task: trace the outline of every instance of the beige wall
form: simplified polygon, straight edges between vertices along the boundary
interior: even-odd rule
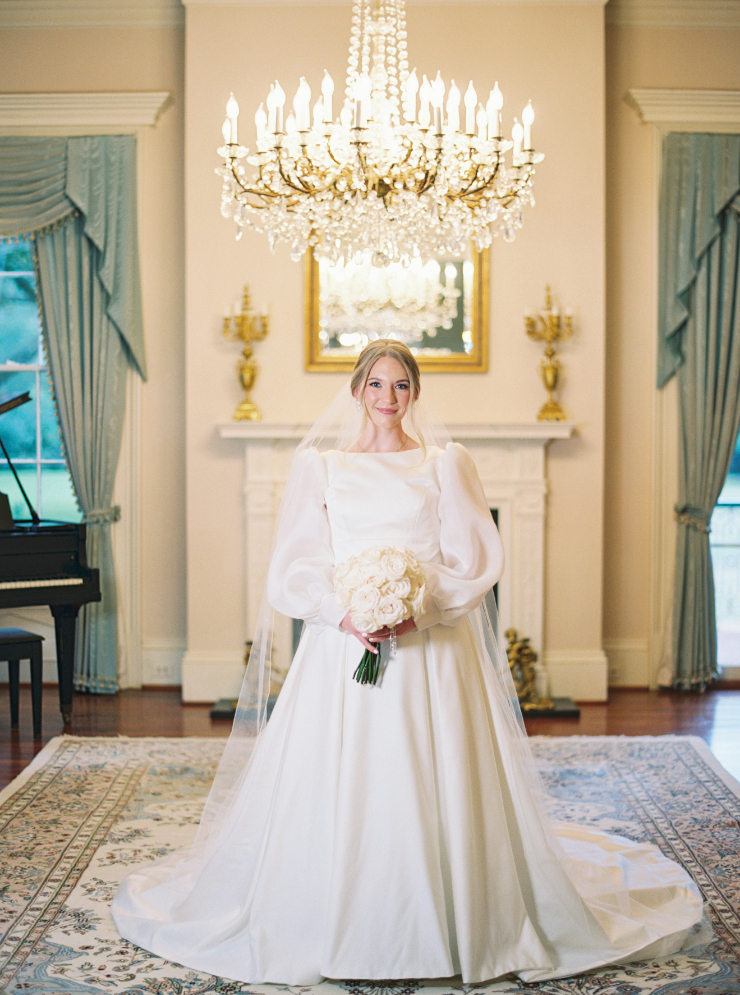
[[[624,98],[630,88],[740,89],[740,31],[608,26],[606,33],[607,219],[607,337],[604,586],[604,638],[617,684],[647,683],[650,632],[651,524],[650,499],[651,473],[660,454],[651,440],[655,382],[654,342],[656,331],[656,174],[659,146],[653,126],[643,124]]]
[[[139,224],[144,316],[149,379],[142,389],[142,600],[145,665],[144,679],[158,682],[157,673],[146,673],[147,652],[176,666],[185,644],[184,342],[183,167],[183,81],[184,41],[182,28],[10,30],[0,32],[0,92],[168,90],[173,99],[154,128],[142,130],[140,154],[140,213]]]
[[[654,146],[652,134],[622,98],[633,87],[740,88],[740,31],[608,27],[604,47],[602,6],[485,5],[470,3],[409,7],[410,63],[465,87],[470,77],[483,92],[499,79],[509,120],[531,96],[536,109],[535,138],[547,156],[536,177],[537,203],[513,245],[494,242],[491,283],[491,368],[488,374],[426,376],[425,391],[444,419],[501,422],[532,419],[543,398],[536,374],[538,349],[522,335],[522,313],[541,302],[545,283],[551,282],[557,302],[576,311],[577,335],[563,350],[563,400],[568,416],[579,424],[577,438],[550,446],[549,532],[546,573],[546,650],[558,660],[599,658],[602,633],[622,684],[646,681],[649,631],[651,429],[655,281]],[[337,389],[342,376],[303,372],[302,267],[290,262],[284,246],[270,256],[265,239],[250,232],[235,244],[233,225],[220,217],[216,153],[225,101],[232,88],[242,105],[242,136],[252,136],[252,115],[276,74],[291,98],[300,71],[316,87],[326,66],[340,87],[345,69],[349,22],[348,7],[188,7],[186,39],[178,28],[0,31],[0,91],[170,90],[174,101],[143,139],[140,226],[144,305],[150,379],[143,389],[143,621],[145,645],[175,654],[184,643],[187,611],[191,657],[202,665],[238,659],[245,632],[243,575],[242,458],[239,444],[218,439],[215,423],[229,420],[239,397],[234,371],[238,348],[220,335],[221,313],[248,281],[258,302],[270,305],[272,334],[257,350],[262,373],[254,396],[270,421],[311,419]],[[604,211],[606,189],[606,334],[604,330]],[[187,234],[182,233],[183,196],[187,210]]]
[[[546,576],[546,648],[563,662],[571,653],[583,666],[601,660],[604,358],[604,172],[603,7],[597,5],[513,6],[470,4],[411,6],[408,12],[410,63],[429,75],[439,69],[464,88],[471,77],[481,92],[500,82],[508,124],[531,96],[536,109],[535,144],[547,154],[536,179],[537,204],[512,245],[495,240],[492,256],[490,371],[486,374],[427,374],[423,390],[444,419],[457,421],[506,422],[533,420],[544,398],[536,371],[540,351],[523,333],[523,311],[543,302],[545,283],[551,283],[558,303],[575,309],[578,333],[563,351],[565,408],[579,428],[575,439],[550,445],[549,461],[551,485]],[[267,421],[306,421],[317,414],[342,383],[342,375],[303,372],[302,267],[290,261],[285,246],[271,256],[264,237],[249,232],[236,244],[234,225],[219,215],[220,184],[213,172],[226,99],[232,89],[242,107],[240,140],[251,141],[254,112],[276,75],[291,101],[300,73],[316,88],[326,67],[338,83],[343,80],[349,32],[348,7],[217,7],[194,5],[186,9],[186,144],[188,660],[205,675],[225,672],[218,665],[237,659],[245,632],[244,611],[242,490],[243,456],[239,443],[219,439],[215,425],[229,420],[240,396],[233,368],[239,351],[221,337],[221,314],[248,281],[256,302],[267,302],[273,324],[269,338],[256,349],[261,371],[254,397]]]

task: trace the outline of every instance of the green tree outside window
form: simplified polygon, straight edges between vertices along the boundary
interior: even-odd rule
[[[26,242],[0,244],[0,394],[13,395],[28,391],[32,401],[0,416],[0,434],[29,497],[42,519],[75,522],[81,519],[66,461],[43,347],[38,308],[36,281],[31,244]],[[6,460],[0,457],[0,490],[8,495],[14,520],[29,519],[29,513]]]

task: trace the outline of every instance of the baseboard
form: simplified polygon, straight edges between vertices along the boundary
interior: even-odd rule
[[[142,684],[148,686],[155,685],[159,686],[180,685],[182,680],[183,659],[186,647],[184,642],[173,640],[152,640],[144,643],[142,654]]]
[[[188,703],[212,703],[223,697],[237,697],[245,671],[243,654],[224,651],[196,651],[188,650],[184,655],[182,662],[182,701]]]
[[[633,639],[609,639],[604,641],[604,648],[608,662],[608,682],[610,686],[635,687],[649,687],[649,648],[647,640]]]
[[[553,650],[544,654],[544,663],[548,674],[551,695],[557,697],[569,697],[577,701],[588,701],[605,702],[608,698],[607,670],[607,658],[604,652],[599,650],[590,651],[584,650]]]

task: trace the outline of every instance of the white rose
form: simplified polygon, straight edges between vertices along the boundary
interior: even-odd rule
[[[387,577],[391,580],[398,580],[406,575],[407,567],[406,560],[402,553],[394,550],[386,552],[382,557],[380,564],[381,568]]]
[[[384,552],[384,547],[370,547],[364,551],[359,559],[366,565],[374,564],[380,561]]]
[[[387,580],[382,574],[376,571],[365,576],[363,581],[364,585],[372,586],[379,590],[383,588]]]
[[[412,592],[411,582],[408,578],[404,577],[398,580],[391,580],[386,586],[386,590],[387,594],[403,599],[409,598]]]
[[[369,585],[364,585],[352,592],[350,606],[352,611],[364,615],[371,614],[378,605],[380,601],[380,593],[377,588]]]
[[[335,589],[350,587],[349,578],[354,567],[354,562],[352,558],[338,565],[335,570],[334,579]]]
[[[379,627],[373,615],[351,612],[350,615],[352,623],[359,632],[367,634],[376,631]]]
[[[380,603],[376,611],[376,616],[381,620],[384,625],[393,626],[403,620],[407,615],[406,609],[402,600],[393,596],[387,596]]]

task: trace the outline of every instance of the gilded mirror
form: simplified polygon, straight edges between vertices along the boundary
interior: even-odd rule
[[[306,370],[327,372],[351,370],[359,353],[367,342],[380,337],[393,337],[405,341],[413,351],[422,368],[429,371],[480,372],[488,369],[488,312],[489,250],[478,252],[471,247],[466,258],[440,258],[423,265],[416,259],[407,268],[398,263],[382,268],[374,267],[368,257],[358,263],[332,264],[306,253],[305,270],[306,294]]]

